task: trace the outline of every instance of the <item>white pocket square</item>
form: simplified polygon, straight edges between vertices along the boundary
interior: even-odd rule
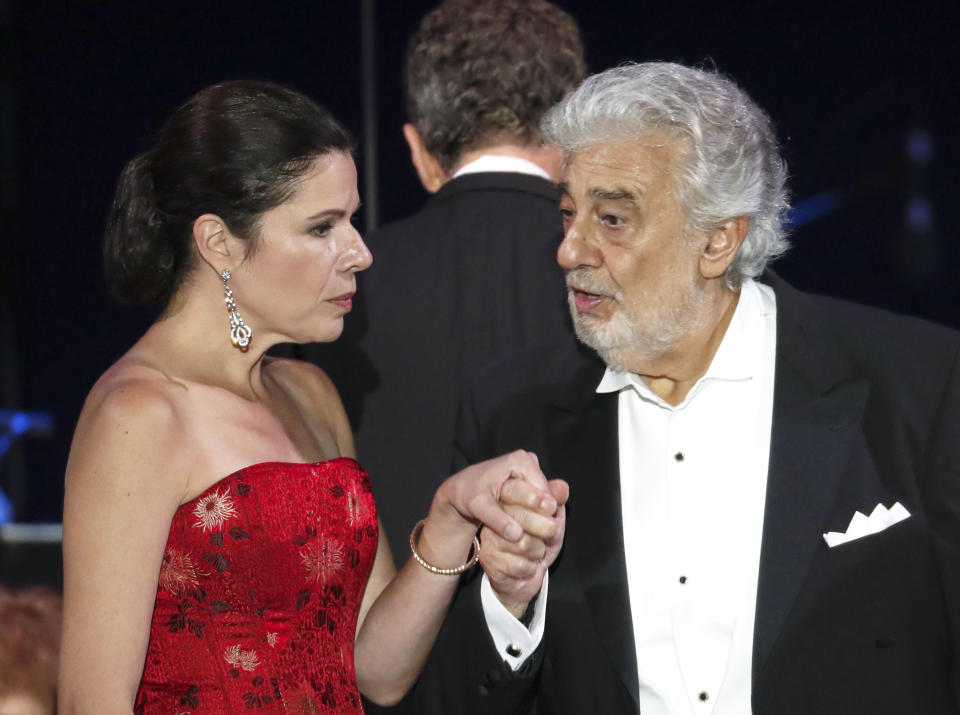
[[[823,537],[830,548],[870,535],[877,533],[909,517],[909,512],[897,501],[888,509],[881,504],[877,505],[871,513],[869,517],[858,511],[854,513],[846,532],[824,532]]]

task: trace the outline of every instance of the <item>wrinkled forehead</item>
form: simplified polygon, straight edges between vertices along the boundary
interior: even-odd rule
[[[561,189],[568,192],[579,186],[583,191],[595,186],[622,184],[657,185],[675,176],[675,171],[686,156],[689,145],[688,139],[661,132],[653,132],[639,137],[586,145],[566,153],[560,174]]]

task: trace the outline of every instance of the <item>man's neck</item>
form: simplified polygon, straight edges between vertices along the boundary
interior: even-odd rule
[[[707,372],[731,322],[737,306],[740,293],[723,288],[711,305],[711,310],[717,319],[709,321],[703,329],[695,331],[681,339],[671,351],[655,359],[639,362],[634,367],[627,363],[628,370],[639,375],[655,394],[671,405],[680,404],[700,378]]]
[[[526,160],[538,166],[550,176],[552,181],[557,182],[563,157],[562,153],[559,148],[551,145],[532,145],[528,146],[509,144],[504,144],[485,147],[463,153],[456,165],[450,173],[452,177],[460,168],[483,156],[500,156],[517,158]]]

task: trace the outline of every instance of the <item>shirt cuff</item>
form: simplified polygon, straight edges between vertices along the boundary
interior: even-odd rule
[[[487,627],[497,651],[513,671],[518,670],[539,645],[544,631],[549,572],[545,572],[541,588],[535,602],[533,616],[529,629],[509,612],[495,594],[486,574],[483,575],[480,588],[481,602]]]

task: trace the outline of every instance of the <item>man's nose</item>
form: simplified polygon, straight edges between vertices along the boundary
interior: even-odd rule
[[[560,266],[565,270],[573,270],[582,266],[599,267],[602,263],[602,254],[583,234],[580,230],[578,224],[575,222],[570,224],[558,249],[557,260]]]

